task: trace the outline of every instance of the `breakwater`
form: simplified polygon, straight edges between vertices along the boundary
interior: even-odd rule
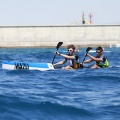
[[[63,46],[65,46],[69,44],[74,44],[80,47],[91,46],[99,46],[97,45],[108,46],[113,45],[120,44],[120,25],[56,25],[50,26],[50,25],[48,26],[0,26],[0,47],[55,47],[58,42],[60,41],[64,42]]]

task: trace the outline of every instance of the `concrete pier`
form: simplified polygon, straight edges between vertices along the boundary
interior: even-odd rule
[[[58,25],[54,26],[0,26],[0,47],[42,47],[55,47],[58,42],[60,41],[64,42],[63,46],[67,46],[69,44],[74,44],[80,47],[84,47],[89,46],[95,47],[99,45],[106,46],[120,44],[120,25]]]

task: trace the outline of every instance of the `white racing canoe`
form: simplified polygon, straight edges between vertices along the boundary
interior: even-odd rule
[[[33,70],[41,70],[39,71],[48,70],[53,70],[54,68],[52,64],[50,63],[35,63],[21,62],[7,61],[2,61],[2,69],[14,70],[19,69]]]

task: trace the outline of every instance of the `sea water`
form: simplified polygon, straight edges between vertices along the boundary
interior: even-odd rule
[[[55,70],[42,71],[32,70],[34,71],[26,70],[7,70],[0,68],[0,120],[119,120],[120,118],[120,48],[105,48],[104,54],[108,59],[110,64],[109,68],[100,69],[96,69],[86,68],[75,70],[61,70],[60,67]],[[36,62],[36,63],[40,62],[51,63],[53,58],[55,49],[51,48],[25,48],[17,49],[13,48],[9,49],[3,48],[5,49],[0,49],[0,61],[4,60],[24,62]],[[81,61],[83,60],[86,48],[82,48],[78,54],[79,54]],[[54,63],[64,59],[60,56],[56,56]],[[59,52],[66,54],[67,50],[60,47]],[[90,51],[90,54],[95,56],[97,54],[94,52],[95,48]],[[86,66],[90,66],[96,63],[92,62],[94,63],[86,64]],[[85,58],[88,59],[89,57]]]

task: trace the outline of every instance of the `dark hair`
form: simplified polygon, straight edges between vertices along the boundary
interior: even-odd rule
[[[67,49],[71,48],[75,50],[75,46],[72,44],[71,44],[67,46]]]
[[[99,45],[96,49],[96,50],[100,50],[102,53],[103,49],[101,46],[100,47]]]

